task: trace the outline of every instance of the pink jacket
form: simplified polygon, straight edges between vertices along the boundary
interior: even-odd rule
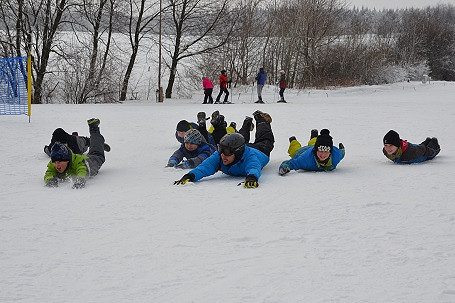
[[[203,78],[202,85],[203,83],[203,88],[206,89],[213,88],[214,86],[210,79],[208,78]]]

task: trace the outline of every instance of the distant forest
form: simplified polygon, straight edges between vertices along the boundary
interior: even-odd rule
[[[286,71],[287,87],[296,89],[379,84],[410,80],[419,80],[426,75],[435,80],[455,81],[455,7],[451,5],[439,5],[422,9],[380,10],[348,8],[342,0],[289,0],[279,1],[257,0],[221,1],[205,0],[104,0],[8,0],[0,0],[1,18],[0,31],[1,57],[33,55],[33,103],[96,103],[115,102],[144,97],[157,88],[158,50],[162,51],[162,84],[166,98],[179,97],[179,91],[197,88],[203,75],[217,80],[220,69],[225,69],[234,86],[251,85],[260,66],[266,70],[269,84],[275,84],[280,68]],[[147,81],[150,87],[146,93],[137,89]]]

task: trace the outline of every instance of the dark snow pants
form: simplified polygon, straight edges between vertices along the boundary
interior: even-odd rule
[[[273,133],[270,124],[261,117],[259,117],[256,122],[256,128],[255,139],[254,143],[248,143],[250,139],[250,131],[244,124],[238,132],[244,136],[246,144],[249,146],[259,150],[265,154],[270,157],[270,154],[274,147],[274,142],[275,142]]]

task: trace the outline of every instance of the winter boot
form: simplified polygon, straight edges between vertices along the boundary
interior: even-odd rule
[[[210,121],[212,125],[215,125],[218,119],[219,115],[219,111],[214,111],[211,116],[211,121]]]
[[[278,103],[287,103],[284,99],[284,97],[280,97],[282,98],[276,102]]]
[[[262,97],[259,97],[257,101],[254,103],[263,104],[264,104],[263,99],[262,101]]]
[[[88,120],[87,119],[87,124],[88,122],[90,132],[94,131],[95,132],[99,132],[99,128],[100,120],[97,118],[92,118]]]
[[[51,151],[50,153],[49,147],[50,146],[46,145],[44,147],[44,151],[50,158],[51,155]]]
[[[254,129],[254,127],[253,118],[246,116],[246,117],[243,122],[242,128],[247,129],[250,131],[253,131]]]
[[[272,119],[270,115],[267,113],[265,113],[259,110],[257,110],[253,113],[253,118],[254,116],[255,120],[258,120],[258,117],[262,117],[263,119],[269,123],[272,123]]]
[[[316,129],[312,129],[311,132],[310,136],[310,140],[318,136],[318,130]]]
[[[427,145],[428,147],[433,149],[436,150],[440,150],[440,146],[438,142],[438,139],[434,137],[432,138],[431,139]]]
[[[197,122],[199,126],[205,126],[206,120],[207,120],[206,115],[206,113],[204,112],[199,112],[197,115]]]
[[[110,152],[111,148],[107,143],[104,143],[103,148],[105,152]]]

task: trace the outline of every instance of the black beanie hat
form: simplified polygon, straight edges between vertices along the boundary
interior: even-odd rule
[[[185,132],[189,130],[190,128],[190,124],[189,122],[185,120],[180,120],[182,121],[178,122],[176,129],[178,131]]]
[[[55,142],[51,150],[51,161],[53,162],[60,161],[58,162],[67,161],[71,161],[72,156],[70,151],[68,147],[63,144],[59,142]]]
[[[330,132],[328,129],[321,129],[320,134],[317,138],[315,143],[314,150],[315,154],[318,150],[321,151],[327,151],[332,152],[333,145],[333,141],[331,136],[330,135],[329,136]]]
[[[385,144],[389,144],[399,147],[401,146],[401,142],[399,134],[395,131],[394,130],[390,130],[384,137],[383,139],[383,143]]]

